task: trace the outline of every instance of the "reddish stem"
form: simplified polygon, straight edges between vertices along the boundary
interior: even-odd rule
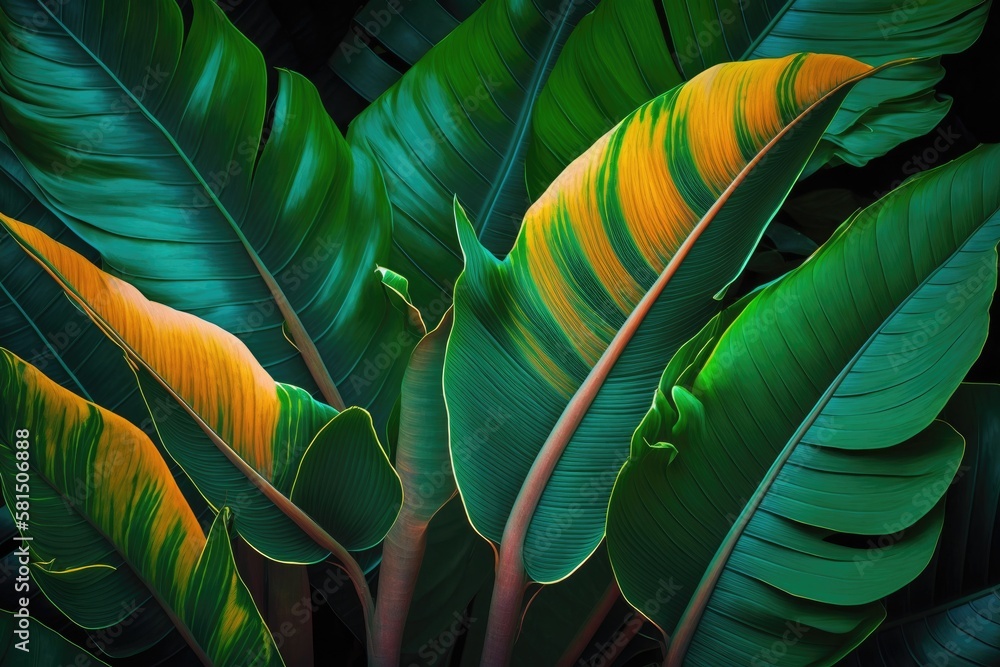
[[[405,505],[385,540],[383,546],[383,556],[379,572],[379,582],[372,629],[373,643],[373,653],[370,657],[371,667],[395,667],[399,666],[403,633],[426,546],[426,531],[428,523],[415,516],[413,511]]]

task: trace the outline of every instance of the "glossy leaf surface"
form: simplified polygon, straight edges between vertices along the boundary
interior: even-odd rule
[[[35,229],[2,216],[0,221],[30,256],[44,268],[107,335],[127,353],[135,368],[161,440],[214,508],[232,504],[237,530],[251,545],[276,560],[301,563],[321,561],[329,551],[302,532],[301,512],[287,500],[306,452],[320,448],[332,450],[321,456],[325,468],[311,470],[309,475],[324,475],[327,484],[370,490],[372,495],[347,493],[353,503],[337,509],[353,517],[349,525],[364,525],[369,537],[355,549],[370,546],[372,530],[384,536],[399,509],[400,484],[372,427],[357,429],[356,408],[340,413],[296,387],[274,382],[236,337],[194,316],[147,300],[133,286],[105,273]],[[357,529],[342,523],[324,526],[343,537],[359,534]]]
[[[389,249],[390,213],[380,170],[364,152],[350,149],[324,110],[315,88],[301,76],[281,71],[271,122],[265,127],[266,75],[262,55],[226,19],[221,9],[207,0],[195,0],[191,28],[185,33],[180,8],[171,0],[121,0],[41,6],[30,0],[4,0],[0,17],[3,99],[0,123],[51,207],[104,258],[107,267],[156,301],[196,315],[240,336],[272,376],[323,396],[335,408],[356,405],[369,409],[381,430],[397,397],[403,366],[398,354],[389,365],[366,374],[386,348],[413,346],[417,338],[407,334],[407,316],[392,306],[374,269]]]
[[[579,566],[602,541],[607,500],[616,474],[627,455],[629,436],[646,410],[662,364],[718,310],[716,295],[736,277],[852,83],[871,72],[869,67],[843,57],[802,55],[784,59],[722,65],[641,107],[578,159],[530,210],[513,252],[501,263],[479,244],[470,225],[458,217],[467,266],[457,285],[454,326],[445,364],[445,392],[449,412],[452,458],[463,501],[478,533],[499,543],[511,516],[524,534],[524,564],[529,578],[544,583],[561,580]],[[523,505],[512,514],[519,492],[537,498],[537,507]]]
[[[860,165],[905,141],[927,133],[946,115],[951,100],[936,97],[932,90],[945,73],[936,56],[963,51],[973,43],[981,31],[991,3],[987,0],[925,0],[905,4],[892,0],[696,0],[606,0],[576,27],[541,93],[533,114],[531,139],[526,161],[528,192],[536,197],[571,161],[639,105],[716,64],[730,61],[781,57],[798,51],[844,55],[875,66],[903,57],[927,57],[931,60],[916,66],[886,70],[854,88],[827,132],[809,166],[810,171],[828,162]]]
[[[22,534],[33,538],[27,544],[32,564],[32,579],[71,620],[88,629],[116,625],[129,611],[141,606],[162,617],[164,633],[174,624],[201,657],[216,664],[230,664],[258,657],[258,664],[283,665],[271,637],[234,565],[228,534],[229,510],[220,512],[207,538],[152,442],[132,424],[62,388],[6,350],[0,351],[0,385],[4,399],[0,416],[0,473],[5,501],[13,509],[20,486],[18,473],[26,473],[31,500]]]
[[[844,223],[831,240],[797,270],[730,307],[680,350],[664,373],[652,407],[633,436],[631,456],[618,477],[608,511],[608,551],[623,594],[672,638],[667,664],[713,665],[745,661],[764,655],[793,623],[801,630],[781,661],[801,665],[835,661],[867,636],[883,616],[878,600],[913,580],[933,556],[944,514],[940,500],[960,465],[964,439],[944,422],[934,420],[981,351],[988,329],[988,311],[996,281],[996,245],[1000,237],[1000,146],[987,146],[915,178]],[[658,585],[652,563],[665,563],[684,592],[654,610],[648,605]]]

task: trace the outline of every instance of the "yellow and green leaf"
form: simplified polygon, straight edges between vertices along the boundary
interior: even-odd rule
[[[207,538],[153,443],[136,426],[64,389],[6,350],[0,350],[0,386],[4,398],[0,415],[0,474],[6,506],[12,508],[30,554],[32,581],[75,623],[91,630],[119,623],[129,611],[145,604],[144,613],[161,615],[172,623],[202,659],[215,664],[233,664],[259,655],[260,664],[283,664],[269,633],[235,567],[228,536],[229,510],[219,513]],[[25,495],[30,498],[24,510],[17,503]]]
[[[481,247],[459,208],[456,216],[467,265],[456,286],[455,321],[445,364],[445,389],[456,478],[469,517],[479,533],[501,546],[485,660],[506,661],[525,579],[547,584],[567,577],[591,555],[604,537],[607,503],[616,474],[627,457],[630,434],[644,413],[662,364],[719,309],[718,297],[738,275],[851,87],[877,70],[843,56],[803,54],[779,59],[719,65],[640,107],[575,161],[529,210],[515,247],[502,263]],[[492,419],[498,427],[484,435],[482,425]]]
[[[302,563],[322,560],[335,544],[318,545],[314,538],[325,531],[351,549],[364,549],[378,542],[393,522],[401,501],[401,486],[365,412],[357,408],[342,413],[313,399],[304,389],[274,382],[238,338],[196,317],[147,300],[132,285],[107,274],[36,229],[0,215],[0,223],[90,317],[124,351],[133,364],[160,438],[171,455],[178,461],[213,508],[232,505],[236,529],[256,549],[277,560]],[[364,490],[346,497],[352,502],[340,508],[340,524],[325,525],[312,538],[303,531],[316,531],[315,523],[287,499],[307,451],[323,460],[324,467],[311,471],[317,483]]]
[[[374,270],[387,259],[391,243],[391,211],[380,169],[369,153],[349,146],[325,110],[315,87],[301,75],[279,70],[275,98],[268,114],[267,69],[259,50],[230,23],[222,8],[209,0],[193,0],[188,24],[175,0],[113,0],[48,7],[31,0],[1,0],[0,5],[0,88],[0,127],[48,206],[101,255],[109,270],[124,276],[148,298],[203,318],[240,337],[271,376],[321,396],[338,410],[355,404],[370,411],[380,433],[397,398],[407,352],[419,338],[404,312],[394,306]],[[378,366],[392,347],[404,350]]]
[[[967,49],[979,36],[988,15],[990,0],[922,0],[910,3],[891,0],[605,0],[575,27],[534,107],[525,170],[529,193],[536,198],[574,158],[639,105],[718,63],[780,57],[801,51],[849,56],[875,67],[906,56],[929,59],[912,67],[885,70],[855,87],[827,130],[806,171],[811,171],[828,162],[861,165],[907,140],[929,132],[947,113],[951,99],[936,97],[933,88],[944,75],[939,56]]]
[[[645,396],[657,386],[658,366],[717,311],[716,295],[736,277],[852,84],[873,72],[867,65],[839,56],[801,55],[718,66],[639,108],[571,165],[530,209],[514,250],[500,263],[481,247],[459,211],[459,227],[467,265],[457,284],[454,327],[445,366],[445,390],[450,419],[452,456],[461,495],[475,528],[491,541],[500,542],[519,493],[534,484],[535,505],[522,514],[526,573],[540,583],[560,580],[580,565],[603,539],[605,507],[615,475],[627,455],[630,432],[647,408]],[[529,471],[543,458],[548,472]]]

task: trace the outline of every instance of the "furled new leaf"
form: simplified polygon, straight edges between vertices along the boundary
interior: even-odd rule
[[[810,171],[829,161],[861,165],[902,142],[928,132],[942,119],[951,103],[934,96],[933,88],[945,73],[936,56],[963,51],[975,41],[983,27],[990,5],[990,0],[923,0],[909,3],[892,0],[696,0],[605,0],[574,29],[535,105],[525,170],[529,194],[537,197],[564,167],[637,106],[715,64],[731,61],[779,57],[800,51],[845,55],[875,66],[903,57],[926,57],[932,60],[911,67],[886,70],[854,88],[828,130],[809,166]]]
[[[916,177],[852,218],[800,268],[728,308],[679,351],[664,372],[651,409],[634,434],[630,458],[619,474],[607,512],[608,551],[623,594],[671,638],[666,665],[715,665],[765,661],[773,645],[783,646],[782,665],[830,664],[862,641],[884,616],[878,600],[907,584],[923,570],[934,552],[944,514],[940,500],[962,462],[963,438],[946,423],[934,420],[979,354],[987,335],[989,306],[996,283],[997,243],[1000,238],[1000,145],[982,147],[945,166]],[[649,603],[663,574],[671,576],[683,590],[655,609]],[[790,626],[796,628],[795,643],[780,643]]]
[[[262,665],[283,664],[270,634],[234,566],[228,533],[229,509],[219,513],[207,538],[152,442],[136,426],[64,389],[6,350],[0,350],[0,477],[7,506],[15,509],[19,494],[30,496],[30,508],[17,516],[32,565],[32,580],[73,622],[90,629],[112,626],[138,606],[144,606],[144,614],[161,616],[165,630],[172,623],[206,664],[243,664],[254,658]]]
[[[349,147],[324,110],[314,87],[301,76],[281,71],[271,120],[265,134],[266,74],[262,56],[209,0],[194,0],[190,29],[185,33],[181,11],[173,0],[111,0],[101,3],[38,4],[32,0],[0,1],[0,89],[0,124],[46,200],[84,240],[100,252],[108,267],[154,300],[198,316],[240,336],[270,375],[322,395],[337,409],[356,404],[370,410],[380,431],[397,397],[406,354],[398,354],[369,377],[365,373],[389,347],[411,348],[419,336],[409,333],[406,315],[392,306],[374,269],[388,251],[391,215],[381,174],[369,155]]]

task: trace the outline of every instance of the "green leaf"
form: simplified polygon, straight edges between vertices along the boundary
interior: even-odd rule
[[[467,0],[463,2],[444,3],[433,0],[371,0],[355,16],[355,22],[361,30],[350,30],[328,62],[331,69],[357,92],[369,101],[374,100],[400,78],[401,74],[395,67],[379,57],[369,46],[368,34],[398,59],[411,66],[431,48],[445,37],[480,4],[480,0]]]
[[[64,389],[6,350],[0,350],[0,386],[4,400],[0,408],[0,477],[7,506],[14,509],[29,553],[32,581],[75,623],[89,629],[113,626],[138,607],[146,607],[145,615],[160,618],[163,633],[174,625],[204,662],[229,665],[259,655],[259,664],[283,665],[269,632],[238,575],[232,557],[227,527],[231,516],[227,509],[219,513],[207,538],[152,442],[136,426]],[[29,495],[29,508],[17,509],[18,495]]]
[[[459,227],[467,266],[457,285],[454,326],[444,372],[455,477],[470,517],[479,534],[498,543],[517,521],[527,576],[543,584],[559,581],[585,561],[603,539],[606,504],[615,477],[627,455],[629,436],[645,411],[662,364],[719,309],[715,296],[737,276],[852,83],[872,70],[843,57],[802,55],[780,60],[723,65],[641,107],[573,164],[530,211],[514,251],[500,263],[481,246],[459,210]],[[744,97],[733,94],[754,80]]]
[[[318,522],[326,531],[338,536],[338,541],[350,550],[357,551],[368,549],[378,545],[396,520],[403,500],[403,487],[385,452],[370,446],[373,441],[377,442],[370,415],[360,408],[349,408],[325,425],[315,436],[303,455],[290,492],[291,501]],[[344,466],[345,461],[354,462],[352,466]],[[372,456],[373,451],[382,457]]]
[[[116,0],[49,7],[30,0],[2,0],[0,18],[3,99],[1,123],[19,157],[51,206],[75,232],[101,253],[108,267],[154,300],[194,314],[240,336],[272,376],[322,395],[337,409],[355,404],[370,409],[380,431],[396,399],[404,366],[400,354],[370,379],[362,374],[388,346],[413,346],[419,336],[409,333],[406,315],[392,305],[375,271],[388,251],[391,216],[380,171],[369,156],[348,146],[324,110],[314,87],[300,76],[282,70],[265,145],[266,73],[261,55],[209,0],[195,0],[191,26],[185,35],[181,11],[173,0]]]
[[[232,505],[237,530],[251,545],[272,559],[295,563],[317,562],[331,552],[348,564],[360,592],[368,590],[362,575],[330,529],[349,539],[359,538],[358,521],[380,519],[366,529],[386,533],[399,507],[399,482],[373,429],[357,428],[359,408],[341,412],[314,399],[300,388],[274,382],[236,337],[194,316],[149,301],[130,285],[101,271],[38,230],[0,215],[0,223],[110,338],[125,351],[134,368],[161,441],[213,508]],[[308,449],[327,467],[309,472],[351,484],[350,503],[324,516],[334,524],[322,527],[287,499]]]
[[[39,621],[29,617],[23,647],[17,646],[24,641],[16,632],[21,628],[21,617],[16,617],[12,612],[0,611],[0,662],[7,667],[52,667],[52,665],[64,665],[68,667],[85,666],[90,667],[97,666],[108,667],[106,663],[98,659],[85,650],[73,644],[56,632]]]
[[[782,665],[830,664],[859,643],[884,615],[878,600],[914,579],[932,557],[943,518],[941,499],[961,462],[964,441],[948,424],[934,420],[979,354],[988,331],[988,311],[996,281],[996,245],[1000,237],[1000,146],[984,146],[945,166],[918,176],[844,223],[831,240],[799,268],[726,310],[677,353],[664,372],[651,409],[633,436],[631,455],[618,476],[608,510],[607,536],[612,565],[624,596],[672,638],[666,665],[711,665],[766,661],[780,648]],[[648,603],[664,574],[683,587],[681,594],[654,609]]]
[[[959,665],[963,667],[1000,664],[1000,627],[997,614],[1000,610],[1000,574],[997,570],[995,539],[997,511],[1000,507],[1000,384],[961,384],[940,416],[965,436],[966,448],[962,464],[947,494],[944,524],[938,550],[930,566],[912,583],[887,600],[888,618],[878,631],[840,664],[846,666]]]
[[[571,161],[639,105],[716,64],[729,61],[779,57],[802,51],[845,55],[875,66],[903,57],[932,58],[916,66],[886,70],[854,88],[821,142],[806,173],[828,162],[862,165],[902,142],[930,131],[950,109],[950,99],[937,99],[932,90],[945,73],[936,56],[963,51],[976,40],[985,22],[990,4],[984,0],[924,0],[906,3],[894,0],[704,0],[605,0],[575,28],[535,106],[525,168],[529,194],[536,198]]]
[[[408,277],[414,298],[429,324],[437,323],[449,303],[453,285],[462,268],[462,257],[453,223],[453,201],[455,194],[467,210],[482,243],[499,257],[509,251],[529,203],[524,183],[523,158],[533,106],[552,64],[575,21],[596,4],[593,0],[539,0],[535,2],[490,0],[426,54],[406,74],[353,121],[347,137],[353,146],[369,148],[382,168],[393,209],[393,246],[387,266]],[[407,16],[408,6],[399,16]]]

